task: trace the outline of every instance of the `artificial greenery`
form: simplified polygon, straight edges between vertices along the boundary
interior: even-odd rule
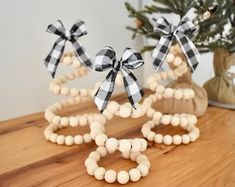
[[[129,17],[136,19],[136,26],[132,27],[130,26],[126,27],[133,32],[133,39],[138,34],[143,35],[149,39],[158,40],[160,37],[159,33],[153,32],[153,27],[151,17],[157,17],[156,13],[171,14],[175,14],[182,18],[191,8],[196,15],[193,21],[198,24],[198,30],[192,40],[201,53],[202,52],[214,51],[215,48],[222,47],[226,48],[230,52],[235,52],[235,0],[152,0],[152,4],[144,7],[142,10],[137,10],[129,3],[125,3],[127,9],[129,13]],[[209,19],[200,22],[199,19],[202,14],[213,4],[217,3],[218,7]],[[155,46],[149,45],[143,47],[142,52],[152,50]]]

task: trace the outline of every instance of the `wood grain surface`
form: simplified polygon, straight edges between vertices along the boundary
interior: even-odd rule
[[[94,142],[77,146],[66,147],[53,144],[45,140],[43,136],[43,131],[47,124],[42,113],[35,114],[14,119],[0,122],[0,187],[17,186],[21,187],[32,186],[43,186],[47,187],[60,186],[72,187],[75,186],[119,186],[119,183],[109,184],[103,181],[98,181],[86,173],[84,162],[90,152],[96,148]],[[148,149],[144,152],[149,158],[151,162],[151,167],[149,175],[136,183],[129,182],[126,186],[146,186],[169,187],[235,187],[235,111],[209,107],[205,115],[198,119],[198,126],[201,131],[201,136],[197,141],[188,145],[172,146],[159,145],[152,143],[148,143]],[[140,130],[143,123],[149,119],[146,116],[138,119],[122,119],[116,117],[106,123],[107,135],[119,138],[127,138],[142,137]],[[117,152],[102,159],[99,164],[105,167],[116,170],[129,169],[136,166],[136,164],[120,157],[120,153]],[[69,115],[79,113],[98,112],[91,101],[86,103],[66,108],[62,114]],[[160,126],[154,130],[165,134],[184,133],[181,129],[175,128],[168,126]],[[64,133],[78,134],[88,132],[88,127],[82,127],[74,129],[71,128],[60,131]],[[114,99],[122,102],[126,96],[120,95]]]

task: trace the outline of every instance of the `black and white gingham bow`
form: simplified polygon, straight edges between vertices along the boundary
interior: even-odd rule
[[[78,38],[86,34],[88,34],[87,33],[84,22],[80,20],[77,20],[74,24],[70,30],[66,30],[63,24],[59,19],[58,21],[53,24],[49,25],[47,29],[47,32],[55,34],[60,36],[56,41],[53,46],[53,47],[49,53],[45,60],[45,64],[48,70],[51,74],[53,78],[54,78],[56,71],[58,65],[64,52],[65,44],[67,40],[71,42],[75,50],[75,53],[80,62],[86,66],[91,69],[92,67],[92,62],[91,58],[87,55],[85,48],[80,44],[77,41]]]
[[[192,71],[194,71],[197,66],[199,61],[200,61],[200,55],[197,49],[193,43],[186,35],[195,31],[195,26],[192,22],[188,17],[184,17],[177,26],[170,24],[164,17],[160,17],[156,22],[154,29],[155,32],[161,32],[165,34],[160,39],[156,47],[153,52],[153,57],[155,57],[154,65],[157,71],[160,68],[172,43],[172,40],[175,38],[180,45],[182,50],[186,57],[189,65]]]
[[[105,47],[96,55],[95,62],[95,71],[104,71],[110,69],[112,70],[108,74],[103,82],[102,82],[100,87],[94,96],[94,101],[101,112],[105,109],[111,96],[114,89],[115,84],[115,80],[118,72],[120,71],[123,77],[124,86],[126,91],[128,95],[129,102],[130,102],[134,108],[136,103],[143,97],[144,93],[140,86],[138,85],[136,77],[133,75],[129,69],[136,69],[143,65],[144,62],[140,54],[136,51],[132,49],[128,48],[125,49],[120,61],[116,61],[116,54],[112,47]]]

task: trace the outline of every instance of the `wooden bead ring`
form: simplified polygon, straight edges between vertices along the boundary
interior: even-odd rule
[[[135,168],[129,170],[128,172],[123,170],[117,172],[114,170],[107,170],[103,167],[98,166],[98,161],[100,161],[101,157],[105,157],[109,152],[106,148],[101,146],[96,149],[96,151],[91,152],[88,157],[85,161],[85,166],[89,175],[93,176],[98,180],[104,180],[108,183],[113,183],[117,181],[121,184],[125,184],[129,182],[130,181],[135,182],[139,181],[141,177],[144,177],[148,175],[150,167],[150,162],[148,158],[144,155],[138,152],[135,152],[126,154],[122,154],[122,155],[125,159],[129,159],[135,162],[139,165]]]

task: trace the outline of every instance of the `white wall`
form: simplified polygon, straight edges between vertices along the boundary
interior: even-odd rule
[[[62,99],[58,96],[52,95],[48,90],[48,85],[51,78],[42,61],[49,51],[57,37],[44,31],[47,25],[54,22],[58,19],[62,20],[66,27],[70,27],[77,18],[83,19],[86,23],[88,34],[81,39],[87,48],[92,57],[105,45],[109,45],[113,46],[119,57],[126,46],[133,47],[137,45],[131,38],[131,33],[124,28],[133,21],[127,18],[127,12],[124,6],[125,0],[101,0],[97,1],[91,0],[69,0],[65,1],[51,0],[42,0],[38,1],[26,0],[17,1],[9,0],[0,0],[0,55],[1,59],[0,78],[1,87],[0,102],[0,121],[6,119],[11,118],[44,110],[49,105],[55,101]],[[78,87],[91,87],[97,80],[101,80],[106,73],[94,73],[83,79],[76,82]],[[136,72],[137,76],[142,76],[141,70]],[[60,65],[58,73],[63,71],[64,68]],[[137,4],[137,0],[130,1]]]

